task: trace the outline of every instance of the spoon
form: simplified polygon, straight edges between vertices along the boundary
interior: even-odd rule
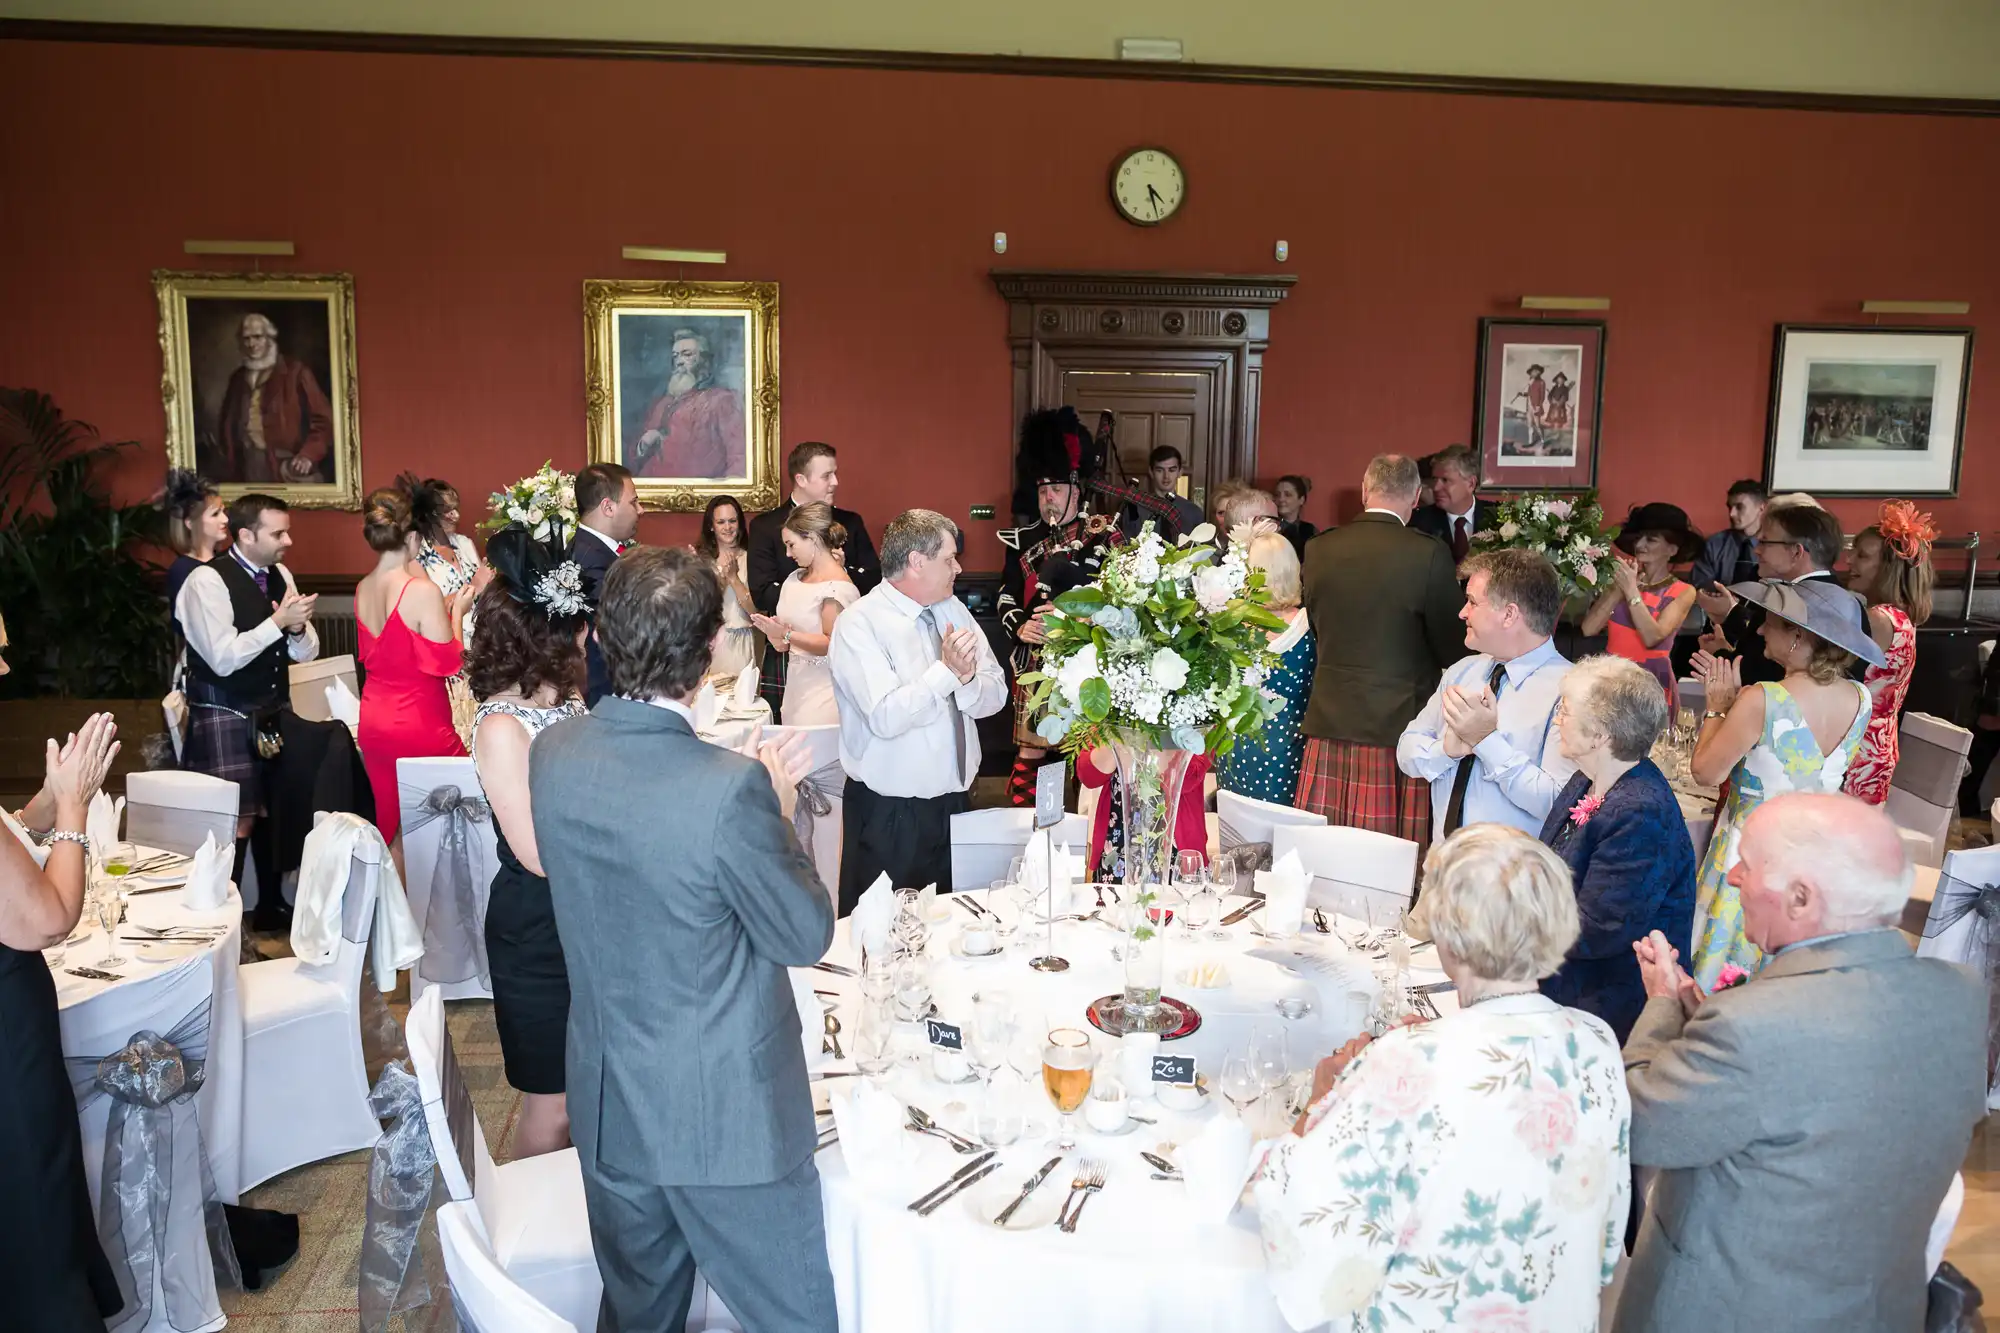
[[[835,1059],[845,1059],[838,1037],[842,1029],[841,1023],[834,1012],[830,1009],[824,1013],[824,1029],[827,1042]]]
[[[943,1138],[952,1143],[961,1152],[976,1152],[981,1150],[980,1146],[940,1125],[927,1113],[920,1108],[909,1105],[908,1111],[911,1124],[923,1132]]]

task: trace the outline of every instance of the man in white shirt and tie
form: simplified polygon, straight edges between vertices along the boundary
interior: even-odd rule
[[[1469,447],[1454,443],[1431,458],[1431,503],[1416,510],[1410,522],[1410,527],[1442,540],[1452,551],[1454,562],[1463,562],[1469,554],[1471,536],[1489,523],[1491,505],[1475,496],[1478,485],[1478,460]]]
[[[838,914],[846,916],[875,878],[885,872],[897,887],[951,886],[949,817],[968,808],[967,792],[981,762],[975,720],[997,712],[1009,701],[1005,673],[967,608],[955,596],[958,530],[952,520],[932,511],[912,508],[891,521],[884,534],[880,555],[883,581],[835,620],[829,655],[840,721],[840,755],[846,776]]]

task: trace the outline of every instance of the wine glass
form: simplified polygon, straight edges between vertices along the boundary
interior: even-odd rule
[[[1218,857],[1215,863],[1208,868],[1208,881],[1219,899],[1225,900],[1237,891],[1238,877],[1238,867],[1235,861],[1227,857]]]
[[[1285,1082],[1290,1072],[1290,1065],[1287,1038],[1283,1029],[1265,1028],[1255,1033],[1248,1051],[1248,1057],[1264,1088],[1268,1091],[1275,1090]]]
[[[1225,942],[1231,938],[1220,920],[1224,915],[1226,892],[1219,884],[1211,883],[1204,889],[1202,896],[1204,901],[1203,914],[1205,920],[1213,923],[1213,927],[1207,937],[1212,941]]]
[[[1240,1120],[1248,1121],[1251,1110],[1263,1095],[1265,1086],[1259,1073],[1247,1055],[1240,1054],[1229,1057],[1225,1062],[1220,1078],[1221,1090],[1236,1110]]]
[[[1185,916],[1188,906],[1203,890],[1207,869],[1204,854],[1197,850],[1183,850],[1178,853],[1173,886],[1177,907],[1183,913],[1182,930],[1183,934],[1192,934],[1192,928]]]
[[[996,1149],[1008,1146],[1019,1140],[1026,1127],[1021,1102],[1025,1090],[1022,1079],[1010,1072],[998,1070],[989,1083],[974,1112],[973,1133],[986,1148]]]
[[[1182,919],[1191,939],[1198,939],[1214,918],[1217,899],[1207,884],[1196,884],[1181,906]]]
[[[1006,880],[1006,884],[1014,886],[1020,886],[1024,878],[1026,860],[1025,856],[1017,856],[1010,859]]]
[[[1060,1118],[1056,1147],[1065,1151],[1076,1147],[1072,1116],[1090,1092],[1096,1057],[1090,1046],[1087,1034],[1076,1028],[1059,1028],[1049,1032],[1042,1053],[1042,1075],[1045,1089]]]
[[[908,958],[896,965],[894,991],[896,1015],[902,1022],[919,1023],[929,1016],[932,998],[928,962],[919,956]]]
[[[850,1042],[857,1070],[872,1082],[879,1080],[892,1064],[892,1046],[895,1028],[894,1017],[888,1005],[880,1002],[866,1001],[863,1005]]]

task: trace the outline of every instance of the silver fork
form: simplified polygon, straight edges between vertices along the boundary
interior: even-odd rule
[[[1105,1169],[1102,1162],[1094,1159],[1084,1159],[1080,1164],[1079,1173],[1072,1185],[1072,1193],[1077,1195],[1074,1207],[1059,1224],[1061,1230],[1066,1233],[1074,1233],[1082,1211],[1090,1196],[1103,1188],[1105,1181]]]

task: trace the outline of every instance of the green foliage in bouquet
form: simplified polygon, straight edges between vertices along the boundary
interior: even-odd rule
[[[1617,525],[1605,527],[1603,511],[1594,489],[1575,494],[1528,493],[1500,500],[1491,526],[1474,534],[1471,540],[1478,550],[1523,549],[1536,551],[1548,558],[1556,570],[1565,602],[1593,599],[1609,583],[1613,540],[1620,530]]]

